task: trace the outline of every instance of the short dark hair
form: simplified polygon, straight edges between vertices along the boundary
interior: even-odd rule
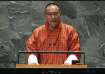
[[[47,7],[51,5],[56,5],[59,9],[60,12],[61,10],[60,5],[58,3],[54,2],[52,3],[48,3],[45,7],[44,11],[46,11]]]

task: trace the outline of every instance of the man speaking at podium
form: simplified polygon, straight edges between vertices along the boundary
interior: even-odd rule
[[[80,51],[80,43],[78,34],[75,29],[71,26],[62,22],[60,16],[61,18],[61,10],[59,5],[55,3],[51,3],[47,4],[44,10],[44,14],[45,14],[46,21],[43,25],[39,27],[34,30],[33,30],[32,34],[28,39],[26,42],[26,47],[28,51]],[[79,55],[71,54],[67,55],[69,54],[59,53],[61,54],[53,53],[47,53],[45,54],[30,54],[28,58],[28,64],[72,64],[72,60],[77,60],[79,59]]]

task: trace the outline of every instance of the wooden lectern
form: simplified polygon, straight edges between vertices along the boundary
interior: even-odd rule
[[[56,64],[42,64],[38,65],[32,64],[16,64],[16,68],[87,68],[87,65],[80,64],[68,65],[60,64],[62,65]]]
[[[18,64],[16,64],[16,68],[87,68],[87,65],[85,63],[85,53],[83,52],[77,52],[63,51],[34,51],[30,52],[22,51],[18,53],[18,59],[19,59],[19,55],[21,53],[35,53],[39,54],[40,52],[40,54],[49,53],[59,53],[57,54],[61,53],[74,54],[84,54],[84,59],[83,57],[84,61],[84,64],[78,64],[80,63],[71,65],[59,64],[38,64],[40,65],[32,64],[19,64],[19,60],[18,61]]]

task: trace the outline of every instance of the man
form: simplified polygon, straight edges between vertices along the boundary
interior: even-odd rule
[[[73,27],[62,22],[60,18],[61,14],[61,10],[59,6],[55,3],[50,3],[47,5],[46,6],[44,11],[46,20],[45,24],[44,24],[41,26],[35,29],[32,33],[32,34],[27,41],[26,46],[26,47],[28,50],[29,51],[80,51],[80,44],[78,35],[76,31]],[[28,64],[72,64],[72,60],[78,60],[79,58],[79,56],[78,55],[70,54],[71,55],[64,54],[60,53],[62,54],[58,54],[50,53],[51,54],[45,53],[47,54],[38,54],[40,55],[34,54],[30,54],[28,60]]]

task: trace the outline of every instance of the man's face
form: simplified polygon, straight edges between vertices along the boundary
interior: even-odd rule
[[[55,27],[58,23],[60,20],[61,13],[60,12],[59,8],[55,5],[51,5],[47,7],[45,12],[45,16],[47,21],[51,27]]]

